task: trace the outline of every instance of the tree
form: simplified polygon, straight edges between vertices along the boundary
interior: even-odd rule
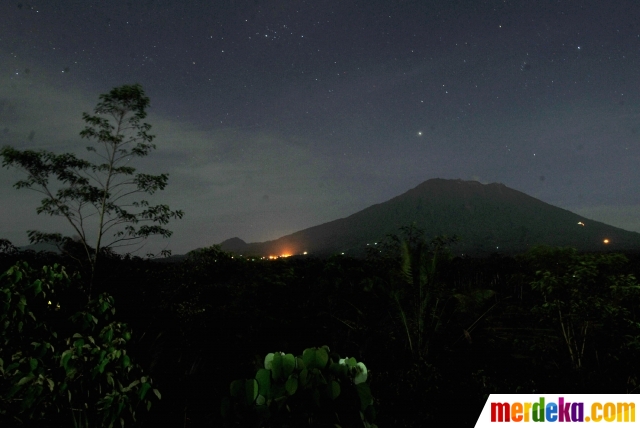
[[[164,228],[171,218],[182,218],[184,214],[181,210],[173,211],[166,205],[150,206],[146,200],[127,203],[125,198],[137,193],[153,194],[167,185],[168,174],[152,175],[139,173],[134,174],[136,170],[128,165],[132,158],[147,156],[156,146],[152,142],[155,136],[147,134],[152,125],[142,122],[150,102],[139,84],[116,87],[108,93],[101,95],[93,115],[82,113],[86,126],[80,133],[80,137],[94,140],[101,150],[89,145],[87,149],[101,158],[102,163],[96,164],[77,158],[72,152],[59,155],[47,151],[17,150],[9,146],[0,149],[4,167],[16,167],[27,173],[27,178],[14,183],[15,189],[27,188],[46,195],[36,212],[66,217],[75,232],[77,238],[64,237],[58,233],[45,233],[29,229],[28,234],[31,243],[52,242],[79,262],[89,262],[90,278],[88,293],[89,301],[99,256],[117,247],[139,244],[151,235],[159,235],[165,238],[171,236],[172,232]],[[83,255],[79,257],[68,250],[79,241]],[[108,232],[113,232],[113,240],[105,244],[103,240]],[[163,250],[160,255],[170,255],[170,251]],[[88,233],[95,226],[95,234]],[[137,227],[141,222],[150,223]],[[138,211],[129,211],[131,206]],[[58,180],[51,183],[51,177]],[[95,244],[88,243],[91,238]]]
[[[540,299],[531,311],[539,317],[538,324],[551,326],[556,333],[557,341],[567,350],[564,355],[573,370],[582,371],[589,367],[607,367],[607,358],[611,358],[613,365],[618,365],[625,350],[640,351],[640,324],[637,310],[640,299],[640,285],[634,275],[625,273],[628,260],[624,254],[581,254],[573,248],[554,248],[541,246],[530,250],[522,259],[530,264],[536,275],[530,283],[532,289],[540,293]],[[629,384],[637,382],[637,377],[628,374]]]
[[[124,426],[125,420],[135,422],[141,408],[149,410],[155,397],[161,398],[160,392],[153,387],[153,381],[132,358],[129,351],[132,333],[128,325],[115,319],[115,300],[108,293],[102,293],[90,302],[78,305],[72,297],[77,274],[69,275],[64,267],[56,264],[36,270],[23,261],[15,264],[0,276],[0,426],[14,426],[30,421],[42,426],[102,427]]]

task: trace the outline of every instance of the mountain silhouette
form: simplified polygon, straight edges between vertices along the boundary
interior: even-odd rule
[[[413,224],[425,230],[427,237],[458,235],[462,240],[453,246],[455,253],[477,255],[496,253],[512,254],[522,252],[536,245],[570,246],[582,251],[616,251],[640,249],[640,234],[628,231],[585,218],[569,211],[556,207],[499,183],[484,184],[474,181],[431,179],[406,192],[384,203],[376,204],[347,217],[302,230],[275,240],[258,243],[247,243],[236,237],[221,243],[221,249],[245,255],[267,256],[296,255],[306,252],[310,255],[323,255],[341,253],[352,255],[362,255],[367,245],[374,245],[389,234],[398,234],[400,227]]]

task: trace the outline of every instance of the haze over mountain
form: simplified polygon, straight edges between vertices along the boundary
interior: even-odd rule
[[[458,254],[485,255],[497,252],[509,254],[525,251],[535,245],[571,246],[583,251],[622,250],[640,250],[640,233],[628,231],[585,218],[577,214],[551,205],[499,183],[484,184],[474,181],[431,179],[386,202],[374,205],[347,217],[302,230],[275,240],[258,243],[246,243],[237,237],[221,242],[222,249],[245,255],[274,256],[303,254],[318,255],[341,253],[352,255],[362,254],[367,245],[373,245],[389,234],[398,234],[400,227],[412,224],[424,229],[427,237],[458,235],[462,240],[453,247]]]

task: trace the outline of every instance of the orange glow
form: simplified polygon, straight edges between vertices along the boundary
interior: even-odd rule
[[[290,257],[290,254],[284,254],[279,257]]]
[[[610,240],[609,242],[609,239],[604,239],[604,244],[609,244]]]

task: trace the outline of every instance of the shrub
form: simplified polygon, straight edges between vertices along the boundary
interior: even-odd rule
[[[105,292],[75,312],[66,305],[74,306],[73,301],[61,299],[65,289],[71,288],[74,277],[70,278],[63,265],[43,266],[41,273],[31,269],[26,262],[19,262],[0,276],[0,400],[0,415],[14,423],[23,423],[27,420],[38,421],[42,424],[53,421],[70,426],[112,427],[117,421],[124,427],[126,417],[135,420],[136,407],[143,403],[148,410],[151,404],[149,391],[153,388],[151,379],[143,374],[141,368],[133,363],[125,347],[132,333],[126,324],[111,319],[115,312],[114,299]],[[161,393],[153,389],[159,399]],[[74,313],[70,318],[63,315]]]
[[[223,400],[222,413],[228,426],[282,427],[289,426],[321,426],[342,427],[361,426],[375,428],[375,412],[370,388],[367,382],[368,374],[366,366],[352,358],[341,359],[337,354],[330,353],[328,346],[305,349],[301,357],[279,352],[267,354],[264,361],[264,368],[259,369],[253,379],[232,381],[230,387],[230,396]]]

